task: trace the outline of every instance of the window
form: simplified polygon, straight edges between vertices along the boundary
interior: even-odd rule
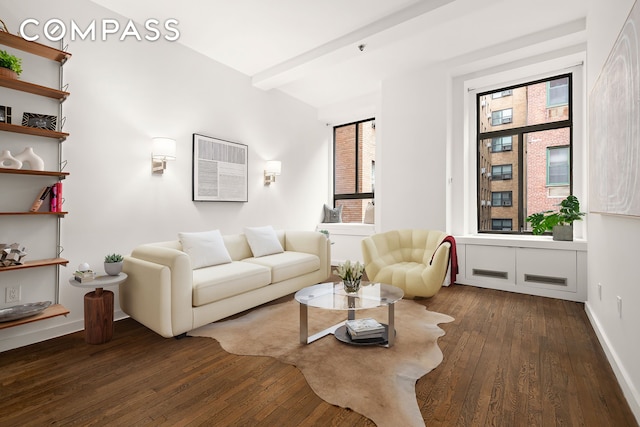
[[[502,137],[492,138],[491,147],[491,151],[493,152],[512,151],[512,140],[513,140],[512,136],[506,136]]]
[[[492,99],[496,99],[512,95],[512,90],[506,90],[502,91],[496,92],[491,95]]]
[[[497,231],[512,231],[512,220],[510,219],[493,219],[492,218],[491,223],[492,230]]]
[[[569,147],[549,147],[547,150],[547,185],[551,186],[564,185],[569,185],[570,178]]]
[[[572,79],[571,74],[563,74],[502,89],[498,88],[477,95],[477,223],[479,232],[530,233],[530,225],[525,218],[532,213],[557,209],[558,199],[572,193],[572,110],[571,97]],[[481,109],[481,105],[488,105],[497,93],[501,94],[508,90],[510,95],[491,102],[496,109],[490,115]],[[560,105],[549,108],[550,100]]]
[[[494,207],[503,207],[501,206],[507,207],[512,206],[512,191],[503,191],[501,192],[492,192],[492,196],[491,205]]]
[[[512,110],[510,107],[509,109],[505,109],[492,112],[491,117],[491,125],[493,126],[510,123],[512,122]]]
[[[500,165],[492,166],[491,177],[492,180],[508,180],[512,179],[512,165]]]
[[[564,78],[555,80],[547,82],[547,106],[551,107],[568,104],[569,101],[568,78]]]
[[[342,206],[342,222],[363,222],[364,215],[368,202],[374,198],[375,172],[375,119],[366,120],[334,127],[334,194],[333,199],[335,207]]]

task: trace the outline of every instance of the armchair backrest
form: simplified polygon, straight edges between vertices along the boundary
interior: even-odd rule
[[[367,273],[370,277],[374,276],[377,271],[386,265],[402,262],[412,262],[428,264],[438,246],[446,236],[446,233],[437,230],[415,229],[401,229],[375,234],[362,240],[362,249],[364,262],[367,267]]]

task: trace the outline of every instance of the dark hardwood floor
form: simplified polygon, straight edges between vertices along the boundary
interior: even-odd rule
[[[265,357],[236,356],[226,353],[215,340],[204,338],[164,339],[131,319],[116,322],[114,340],[102,345],[86,345],[81,332],[6,352],[0,354],[0,426],[83,425],[137,426],[148,425],[279,426],[372,426],[372,422],[358,414],[326,403],[314,394],[296,368]],[[638,426],[585,315],[583,304],[458,285],[442,289],[434,298],[419,301],[430,309],[454,316],[456,321],[441,326],[447,334],[438,341],[444,356],[443,363],[416,383],[416,394],[427,426]]]

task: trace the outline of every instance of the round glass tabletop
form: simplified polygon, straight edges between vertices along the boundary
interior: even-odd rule
[[[302,304],[312,307],[336,310],[353,310],[373,308],[392,304],[401,299],[404,295],[403,289],[388,284],[363,282],[359,291],[352,293],[345,292],[342,282],[335,283],[324,283],[304,288],[295,293],[295,300]]]

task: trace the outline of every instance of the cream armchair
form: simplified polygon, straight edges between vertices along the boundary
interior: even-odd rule
[[[405,293],[405,298],[430,297],[436,294],[443,284],[449,264],[451,243],[443,241],[447,235],[443,232],[434,230],[410,229],[390,231],[373,235],[362,240],[362,250],[366,273],[370,281],[386,283],[402,288]]]

